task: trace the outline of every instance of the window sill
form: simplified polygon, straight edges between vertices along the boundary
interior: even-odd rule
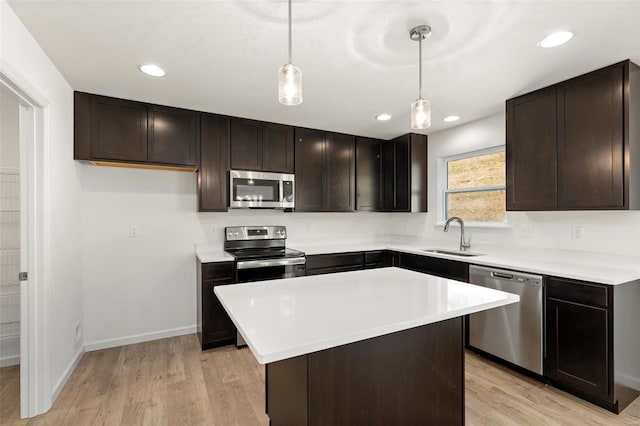
[[[464,224],[466,229],[473,228],[498,229],[510,229],[512,226],[505,222],[465,222]],[[433,226],[436,227],[441,228],[445,226],[445,222],[438,222]],[[453,222],[449,225],[452,226],[459,227],[459,224],[457,222]]]

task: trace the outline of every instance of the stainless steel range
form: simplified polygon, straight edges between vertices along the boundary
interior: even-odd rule
[[[224,249],[236,259],[236,283],[242,283],[296,277],[305,275],[306,258],[304,253],[300,251],[286,248],[287,231],[285,226],[243,226],[239,227],[226,227]],[[244,340],[238,333],[237,340],[237,346],[245,345]]]

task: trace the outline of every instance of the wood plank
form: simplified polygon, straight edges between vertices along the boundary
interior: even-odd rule
[[[33,419],[19,420],[19,366],[0,368],[0,425],[120,425],[151,424],[155,425],[188,424],[264,426],[269,424],[265,412],[264,367],[256,362],[249,350],[227,347],[201,352],[196,334],[86,353],[49,412]],[[618,416],[566,393],[489,361],[469,351],[465,357],[466,425],[512,425],[516,424],[565,425],[621,425],[640,424],[640,398],[633,402]],[[135,395],[136,402],[127,400],[129,394]]]

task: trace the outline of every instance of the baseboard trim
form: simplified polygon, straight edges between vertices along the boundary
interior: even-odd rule
[[[616,382],[631,389],[640,389],[640,378],[638,378],[627,375],[622,374],[618,374],[617,376],[616,374]]]
[[[62,390],[66,384],[68,380],[80,361],[85,351],[82,345],[78,350],[74,356],[74,358],[54,388],[52,395],[51,404],[53,404]]]
[[[140,334],[119,338],[103,340],[85,344],[84,348],[87,352],[110,348],[145,342],[150,341],[167,338],[196,333],[197,329],[197,325],[191,325],[193,326],[182,327],[154,332]]]
[[[12,356],[7,356],[0,358],[0,368],[2,367],[6,367],[20,364],[20,355],[10,355]]]

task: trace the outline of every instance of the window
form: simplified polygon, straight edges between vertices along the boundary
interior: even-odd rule
[[[505,158],[504,146],[501,146],[449,157],[441,159],[441,176],[440,183],[442,198],[441,218],[443,221],[455,216],[461,217],[465,222],[506,222]]]

